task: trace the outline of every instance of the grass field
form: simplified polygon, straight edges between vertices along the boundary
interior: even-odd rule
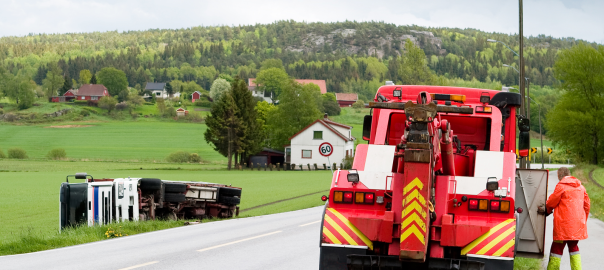
[[[154,121],[96,122],[71,122],[40,125],[12,125],[4,124],[0,125],[0,148],[6,154],[7,149],[14,147],[20,147],[27,151],[29,157],[35,159],[43,159],[52,148],[62,148],[66,150],[68,158],[95,160],[127,160],[150,161],[160,161],[173,151],[183,150],[193,153],[198,153],[205,161],[222,162],[226,159],[210,147],[202,137],[207,127],[203,124]],[[83,125],[87,127],[67,128],[53,128],[53,126],[63,126],[66,125]]]
[[[0,226],[3,230],[0,236],[0,245],[8,245],[12,242],[19,241],[25,235],[36,235],[46,237],[55,236],[58,229],[59,208],[58,208],[60,183],[65,181],[65,176],[76,172],[85,171],[97,178],[138,177],[153,177],[167,180],[200,181],[228,184],[243,188],[241,210],[305,194],[328,190],[331,178],[329,171],[299,172],[285,171],[225,171],[213,165],[182,165],[143,163],[83,162],[53,161],[14,161],[0,160],[0,194]],[[319,194],[308,196],[244,212],[240,216],[253,216],[301,209],[323,205]]]

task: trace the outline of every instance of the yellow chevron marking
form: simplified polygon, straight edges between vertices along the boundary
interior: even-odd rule
[[[425,205],[426,204],[426,200],[425,199],[419,192],[419,190],[415,189],[408,195],[406,197],[403,202],[403,205],[407,204],[406,203],[411,201],[416,198],[419,199],[421,205]]]
[[[514,222],[514,219],[509,219],[492,228],[486,233],[481,236],[462,249],[461,254],[461,255],[465,255],[484,240],[490,236],[494,234],[499,230],[507,225],[512,222]]]
[[[515,243],[515,239],[511,239],[511,240],[498,250],[494,253],[493,252],[493,256],[500,256],[512,247]]]
[[[400,241],[401,239],[401,243],[405,240],[412,234],[413,234],[419,239],[421,243],[425,245],[425,241],[424,236],[417,227],[414,224],[411,226],[406,230],[405,230],[401,236]]]
[[[500,242],[511,234],[515,232],[515,226],[513,226],[501,234],[492,241],[490,242],[476,253],[478,255],[483,255]]]
[[[411,181],[404,189],[404,193],[402,194],[406,194],[414,188],[417,187],[421,190],[422,188],[423,190],[423,184],[420,179],[416,177],[413,181]]]
[[[354,239],[349,235],[333,220],[328,216],[326,214],[325,219],[325,221],[329,224],[351,245],[358,245]]]
[[[360,239],[367,245],[370,250],[373,250],[373,242],[366,237],[361,231],[352,224],[349,220],[336,210],[332,208],[327,209],[333,213],[336,217],[353,231],[357,236]]]
[[[426,218],[426,213],[424,209],[422,207],[417,201],[413,201],[412,203],[405,207],[405,208],[403,212],[403,217],[410,213],[415,209],[417,212],[421,214],[423,218]]]
[[[327,237],[333,244],[342,244],[336,236],[335,238],[335,235],[324,226],[323,228],[323,232]]]
[[[402,226],[401,228],[405,228],[414,221],[418,224],[423,231],[424,232],[426,232],[425,224],[423,220],[416,214],[418,213],[413,213],[403,221]]]

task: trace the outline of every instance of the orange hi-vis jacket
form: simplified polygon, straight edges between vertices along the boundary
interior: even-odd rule
[[[554,214],[554,220],[553,239],[562,241],[569,240],[583,240],[588,237],[586,224],[590,209],[590,200],[586,191],[579,180],[571,176],[566,176],[557,184],[554,192],[549,197],[546,203],[548,213],[555,209]]]

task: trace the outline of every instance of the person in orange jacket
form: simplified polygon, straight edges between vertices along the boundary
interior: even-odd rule
[[[569,168],[563,167],[558,170],[559,183],[556,185],[555,190],[549,197],[546,203],[547,211],[548,215],[554,212],[553,242],[551,248],[547,270],[559,269],[564,248],[568,244],[572,270],[581,270],[581,260],[577,241],[587,239],[588,236],[586,224],[590,209],[590,200],[587,193],[580,180],[570,175]]]

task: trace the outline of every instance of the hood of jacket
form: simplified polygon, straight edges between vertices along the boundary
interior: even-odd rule
[[[560,184],[563,184],[568,185],[573,187],[577,187],[581,185],[581,181],[576,178],[572,176],[565,176],[560,182]]]

